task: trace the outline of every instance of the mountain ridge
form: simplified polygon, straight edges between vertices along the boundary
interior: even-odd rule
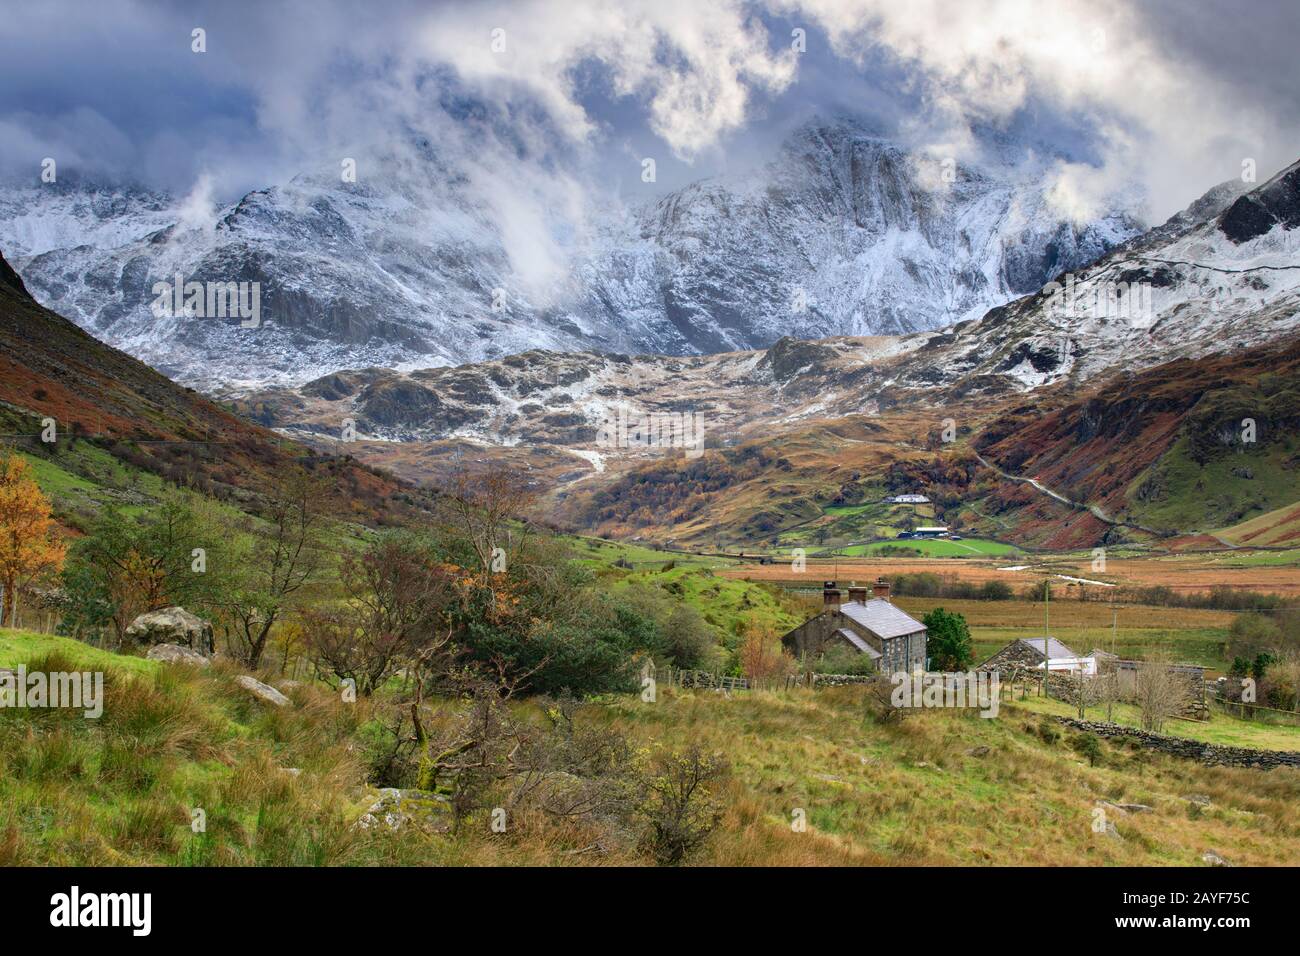
[[[523,281],[492,213],[432,147],[351,184],[323,174],[300,175],[282,186],[253,190],[225,208],[208,210],[201,194],[179,204],[147,191],[34,187],[0,196],[0,241],[38,299],[179,380],[205,388],[302,382],[344,368],[433,366],[489,359],[534,349],[701,354],[763,347],[788,334],[804,338],[926,330],[980,314],[1137,234],[1137,225],[1116,212],[1079,229],[1049,211],[1035,182],[1023,180],[1008,166],[942,168],[850,123],[811,123],[795,132],[774,159],[746,178],[702,180],[622,213],[601,213],[583,243],[564,246],[572,260],[549,288],[539,291]],[[262,320],[257,330],[241,329],[237,322],[160,320],[150,313],[151,284],[179,276],[195,281],[260,283]]]

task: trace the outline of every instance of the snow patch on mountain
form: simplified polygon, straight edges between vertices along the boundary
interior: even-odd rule
[[[410,370],[480,361],[537,349],[690,355],[766,347],[780,338],[915,332],[977,317],[1138,234],[1136,223],[1119,211],[1082,228],[1059,219],[1042,195],[1042,183],[1010,165],[952,168],[949,183],[923,160],[849,122],[814,122],[794,133],[774,160],[749,176],[697,182],[639,208],[605,210],[562,242],[567,272],[541,287],[463,170],[447,168],[431,147],[420,164],[393,163],[352,184],[335,174],[304,175],[200,216],[189,215],[187,201],[129,188],[32,186],[0,192],[0,242],[39,301],[176,379],[210,390],[305,382],[341,369],[375,366]],[[186,281],[259,282],[262,320],[256,329],[217,319],[158,319],[150,310],[153,284],[180,276]]]

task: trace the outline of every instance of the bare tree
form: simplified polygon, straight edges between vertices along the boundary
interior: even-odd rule
[[[722,818],[722,809],[713,797],[712,786],[729,773],[729,763],[721,753],[707,753],[695,744],[681,752],[661,753],[656,759],[647,797],[640,809],[649,826],[646,843],[660,865],[676,865],[703,843]]]
[[[888,678],[881,676],[866,683],[865,700],[867,717],[878,724],[885,725],[902,722],[904,718],[910,715],[911,711],[908,707],[896,705],[894,701],[895,686]]]
[[[1119,681],[1118,662],[1114,660],[1106,660],[1098,659],[1097,666],[1096,682],[1097,696],[1099,702],[1104,703],[1106,708],[1106,721],[1110,723],[1113,719],[1113,706],[1119,696]]]
[[[347,598],[340,607],[304,612],[310,649],[317,666],[340,678],[353,680],[359,693],[368,695],[407,662],[424,654],[423,663],[428,664],[436,654],[447,650],[450,640],[449,613],[461,599],[456,568],[436,563],[419,544],[395,535],[381,539],[361,556],[350,556],[343,561],[341,578]]]
[[[1159,732],[1167,719],[1183,712],[1190,698],[1187,678],[1173,667],[1167,653],[1159,650],[1146,660],[1138,663],[1136,678],[1136,698],[1142,714],[1142,725],[1144,730]]]
[[[418,784],[422,790],[449,792],[455,827],[475,811],[491,805],[490,800],[498,785],[515,778],[529,762],[520,755],[535,753],[536,728],[515,716],[509,706],[510,699],[533,672],[507,676],[508,668],[501,661],[497,666],[499,680],[492,681],[467,672],[462,693],[470,699],[469,708],[457,716],[450,727],[431,734],[425,728],[421,713],[423,685],[417,683],[417,695],[411,709],[416,741],[421,751]]]
[[[769,625],[751,625],[747,630],[746,637],[739,651],[741,669],[752,689],[767,689],[778,685],[787,677],[797,672],[799,666],[793,657],[785,653],[775,632]]]
[[[269,635],[295,593],[309,583],[320,567],[319,532],[321,517],[317,504],[322,498],[322,487],[319,481],[301,472],[282,484],[271,497],[266,517],[271,529],[258,538],[239,582],[223,610],[242,660],[251,667],[258,666],[266,647]]]
[[[1068,685],[1069,702],[1076,708],[1078,719],[1086,719],[1086,708],[1096,703],[1101,697],[1103,692],[1102,687],[1103,679],[1099,674],[1095,676],[1087,674],[1083,666],[1079,664],[1068,676]]]
[[[498,468],[473,474],[463,466],[458,465],[444,486],[443,513],[453,530],[468,543],[477,560],[476,573],[485,584],[492,574],[508,569],[522,553],[530,531],[526,516],[536,494],[516,472]]]

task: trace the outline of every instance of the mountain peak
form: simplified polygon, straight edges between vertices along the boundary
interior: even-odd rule
[[[1233,243],[1240,244],[1263,235],[1280,223],[1287,231],[1300,225],[1300,161],[1297,161],[1254,190],[1238,198],[1219,216],[1219,228]]]

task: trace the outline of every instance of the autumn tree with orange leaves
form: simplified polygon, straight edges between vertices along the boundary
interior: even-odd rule
[[[750,683],[751,688],[762,689],[778,687],[787,677],[797,673],[797,664],[794,658],[784,652],[779,638],[770,626],[751,623],[747,630],[745,639],[739,650],[740,667],[743,674]]]
[[[50,513],[50,503],[31,476],[30,467],[25,460],[15,455],[7,454],[0,458],[0,584],[3,588],[3,603],[0,607],[0,624],[14,625],[17,590],[43,575],[57,572],[62,566],[65,555],[65,549]]]

